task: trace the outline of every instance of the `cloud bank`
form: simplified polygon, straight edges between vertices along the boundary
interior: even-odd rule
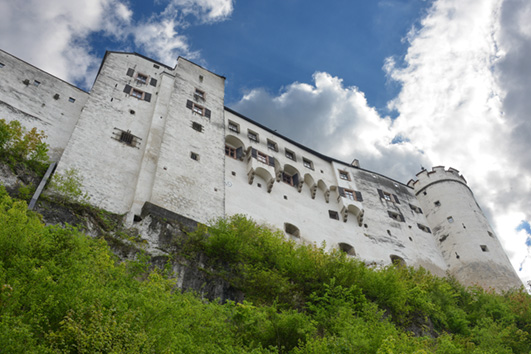
[[[518,225],[531,219],[531,197],[531,121],[529,117],[531,110],[531,65],[528,59],[531,54],[531,4],[524,0],[437,0],[417,28],[412,29],[406,39],[409,45],[403,66],[396,66],[394,58],[388,58],[384,64],[387,76],[401,85],[401,91],[389,104],[389,108],[398,112],[398,118],[381,117],[367,102],[363,93],[357,87],[343,87],[341,79],[322,72],[314,74],[313,83],[294,83],[285,87],[279,94],[270,94],[261,89],[251,90],[235,105],[235,109],[317,150],[348,162],[357,157],[364,167],[378,171],[405,182],[415,175],[422,166],[444,165],[459,169],[467,179],[476,197],[493,224],[515,268],[524,281],[531,280],[531,263],[529,233]]]
[[[175,64],[176,58],[181,55],[194,59],[199,57],[198,52],[192,50],[185,35],[179,33],[192,23],[202,24],[221,21],[229,17],[233,10],[232,0],[174,0],[167,2],[163,11],[143,19],[138,20],[126,1],[116,0],[9,0],[0,2],[0,33],[10,33],[0,37],[0,47],[5,50],[65,80],[78,83],[85,87],[90,87],[102,58],[92,52],[90,41],[92,36],[99,36],[110,42],[119,43],[119,49],[128,50],[128,45],[142,50],[146,55],[170,65]]]

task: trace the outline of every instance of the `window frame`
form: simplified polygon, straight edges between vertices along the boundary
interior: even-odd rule
[[[257,151],[256,154],[256,160],[267,165],[269,165],[269,156],[259,151]]]
[[[254,132],[255,131],[248,130],[248,134],[247,135],[249,139],[250,140],[254,142],[259,143],[259,137],[258,133]]]
[[[273,151],[278,152],[278,144],[275,142],[269,139],[267,139],[267,145],[268,149]]]
[[[351,181],[350,174],[348,171],[342,170],[338,170],[339,176],[340,179],[343,180],[347,181]]]
[[[149,75],[139,72],[137,72],[135,76],[135,82],[138,84],[147,85],[149,80]]]
[[[313,163],[312,161],[307,158],[304,158],[303,156],[303,166],[312,170],[314,170]]]
[[[329,216],[330,219],[339,220],[339,212],[332,210],[328,210]]]
[[[206,92],[197,88],[195,88],[194,94],[194,98],[199,99],[204,101],[206,96]]]
[[[293,175],[291,175],[285,172],[282,172],[282,181],[287,184],[291,186],[294,186],[294,182]]]
[[[285,154],[286,158],[287,158],[291,160],[296,162],[296,156],[294,152],[288,149],[285,149]]]
[[[229,145],[225,144],[225,155],[232,158],[237,159],[237,148],[233,147]]]
[[[238,134],[240,133],[240,129],[239,124],[236,123],[229,120],[228,123],[228,130]]]
[[[203,127],[204,129],[203,125],[202,125],[199,123],[192,121],[192,129],[194,129],[194,130],[199,132],[203,132]]]

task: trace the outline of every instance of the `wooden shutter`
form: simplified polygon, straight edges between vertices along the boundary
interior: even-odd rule
[[[364,201],[363,200],[361,192],[357,191],[355,191],[356,200],[362,202],[360,201]]]
[[[292,177],[293,183],[294,186],[298,186],[299,181],[299,177],[298,174],[294,174]]]
[[[345,195],[344,188],[340,187],[338,187],[338,190],[339,194],[341,197],[345,197]]]
[[[150,83],[150,85],[156,87],[157,83],[157,80],[153,78],[151,78]]]
[[[423,214],[422,209],[419,207],[417,207],[420,214]]]
[[[205,117],[210,118],[211,116],[211,112],[210,110],[205,108]]]
[[[405,222],[405,218],[404,217],[402,214],[398,214],[401,221],[404,222]]]
[[[401,204],[400,203],[396,195],[394,194],[392,194],[392,195],[394,199],[397,204]]]
[[[251,152],[251,156],[254,158],[257,158],[257,150],[253,148],[252,148]]]
[[[126,75],[132,77],[133,77],[135,71],[133,70],[135,69],[129,68],[128,69]]]
[[[269,166],[270,166],[274,167],[275,165],[275,161],[274,157],[270,156],[268,156],[268,158]]]
[[[193,102],[191,100],[187,100],[186,104],[186,108],[191,109],[193,108]]]
[[[243,149],[244,148],[240,147],[236,149],[236,155],[237,159],[240,159],[240,161],[243,157]]]
[[[129,85],[125,85],[123,92],[128,93],[126,94],[130,94],[130,93],[132,89],[133,88]]]
[[[146,92],[145,94],[144,92],[144,100],[148,102],[152,101],[151,100],[152,95],[151,94]]]
[[[381,199],[385,199],[383,192],[381,189],[377,189],[379,196]]]

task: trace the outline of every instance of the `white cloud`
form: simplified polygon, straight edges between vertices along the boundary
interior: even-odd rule
[[[191,50],[186,37],[180,32],[188,26],[187,18],[196,17],[199,23],[209,23],[226,19],[233,12],[232,0],[172,0],[160,14],[153,14],[140,21],[135,21],[133,12],[125,0],[31,0],[13,1],[9,0],[0,2],[0,33],[7,34],[0,37],[0,47],[5,50],[67,81],[80,83],[86,87],[90,87],[101,59],[93,54],[89,36],[96,34],[108,40],[119,42],[119,48],[127,48],[129,39],[146,54],[169,65],[174,64],[178,54],[192,58],[198,58],[198,53]]]
[[[437,0],[417,29],[413,29],[408,35],[409,46],[403,67],[397,67],[391,57],[385,64],[388,75],[402,85],[401,93],[388,105],[400,114],[392,123],[369,106],[362,92],[354,87],[342,87],[341,80],[324,73],[314,74],[314,84],[295,83],[288,86],[279,95],[271,95],[261,90],[253,90],[236,105],[236,109],[317,150],[344,160],[359,158],[363,166],[406,181],[419,171],[420,165],[447,165],[461,170],[496,230],[514,265],[522,279],[531,281],[531,260],[524,261],[530,254],[525,232],[515,230],[522,220],[530,221],[531,199],[531,121],[529,117],[531,110],[531,66],[528,59],[531,55],[531,31],[527,14],[531,14],[531,4],[525,0]],[[400,144],[389,144],[396,135],[406,140]]]

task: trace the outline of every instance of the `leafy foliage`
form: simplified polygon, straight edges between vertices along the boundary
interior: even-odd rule
[[[0,119],[0,160],[7,163],[13,168],[18,164],[22,164],[41,175],[45,173],[48,162],[48,145],[43,141],[46,137],[43,132],[37,131],[36,127],[28,131],[17,121],[12,121],[8,123],[3,119]]]
[[[104,240],[89,238],[71,227],[62,228],[43,225],[38,216],[26,210],[25,202],[13,200],[0,188],[0,348],[3,353],[252,353],[522,353],[531,351],[530,329],[531,299],[523,289],[501,294],[474,288],[466,289],[453,280],[436,278],[425,271],[393,267],[374,270],[340,252],[329,254],[321,247],[286,242],[282,234],[257,225],[241,216],[219,221],[210,227],[199,227],[183,246],[187,253],[200,252],[208,256],[210,266],[245,293],[247,299],[241,303],[211,303],[203,301],[193,294],[176,291],[176,281],[155,270],[150,273],[144,260],[120,262],[113,256]],[[413,326],[420,330],[412,333]]]
[[[82,188],[83,178],[75,168],[70,168],[61,173],[55,172],[49,183],[47,190],[48,192],[56,201],[64,203],[66,202],[71,203],[76,202],[86,206],[91,198]]]

